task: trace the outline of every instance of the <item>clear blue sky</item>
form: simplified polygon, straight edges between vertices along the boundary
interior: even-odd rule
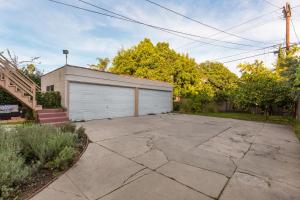
[[[111,58],[122,48],[128,48],[137,43],[145,37],[149,38],[155,43],[161,41],[169,42],[171,47],[182,53],[187,53],[199,62],[239,53],[244,51],[211,46],[204,46],[198,43],[188,44],[192,42],[184,39],[142,26],[81,11],[55,4],[46,0],[0,0],[0,50],[10,49],[22,60],[39,55],[41,63],[38,67],[42,72],[47,72],[64,65],[64,57],[61,49],[68,49],[70,53],[70,64],[84,66],[95,63],[97,57],[107,57]],[[269,4],[262,0],[165,0],[153,0],[181,13],[221,29],[225,29],[257,16],[276,9],[276,7]],[[85,0],[95,4],[147,23],[203,36],[209,36],[217,32],[216,31],[180,17],[159,8],[143,0]],[[284,41],[284,23],[280,9],[278,11],[252,22],[231,31],[244,37],[262,41],[262,43],[254,43],[222,34],[216,38],[233,42],[253,44],[258,47],[267,46]],[[296,29],[300,38],[300,7],[293,9],[293,18]],[[89,9],[98,10],[74,0],[57,0],[64,2],[78,5]],[[270,66],[274,59],[273,55],[258,56]],[[281,7],[284,5],[285,0],[268,0]],[[226,64],[234,72],[239,72],[236,68],[237,62]],[[273,49],[253,52],[244,56],[266,52]],[[291,32],[292,42],[297,42],[294,32]],[[292,6],[300,4],[300,0],[291,1]],[[249,47],[242,47],[248,50],[254,49]],[[215,43],[221,45],[225,44]]]

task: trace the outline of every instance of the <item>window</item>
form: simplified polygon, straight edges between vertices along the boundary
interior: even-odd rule
[[[51,85],[46,87],[46,91],[54,91],[54,85]]]

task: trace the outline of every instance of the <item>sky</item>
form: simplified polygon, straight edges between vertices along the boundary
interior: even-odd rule
[[[36,56],[40,57],[37,67],[43,74],[65,65],[65,56],[61,53],[63,49],[69,49],[69,64],[86,67],[90,64],[95,64],[97,57],[103,58],[107,57],[112,59],[120,49],[132,47],[145,38],[149,38],[153,43],[162,42],[168,42],[171,48],[180,53],[188,54],[199,63],[208,60],[224,62],[226,67],[235,73],[239,73],[237,65],[242,62],[251,62],[257,59],[263,60],[270,69],[276,58],[273,53],[263,55],[253,58],[244,59],[232,62],[225,62],[240,58],[274,51],[274,48],[258,49],[285,42],[285,23],[280,7],[284,6],[286,0],[177,0],[151,0],[189,17],[222,30],[224,30],[259,16],[264,16],[236,28],[227,31],[251,40],[242,39],[222,33],[182,17],[158,7],[144,0],[85,0],[91,3],[145,23],[191,34],[234,43],[243,44],[238,45],[189,36],[192,40],[141,25],[88,12],[64,6],[45,0],[0,0],[0,51],[9,50],[18,56],[19,60],[27,60]],[[291,0],[292,12],[292,19],[296,32],[291,26],[291,42],[296,43],[300,37],[300,0]],[[76,0],[56,0],[100,12],[104,12]],[[235,54],[241,54],[235,57],[223,58]],[[206,43],[213,43],[212,45],[202,44],[199,40]]]

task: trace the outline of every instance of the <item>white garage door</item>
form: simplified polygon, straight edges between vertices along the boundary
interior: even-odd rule
[[[74,121],[85,120],[100,119],[117,117],[134,116],[134,89],[128,88],[108,86],[88,84],[78,83],[70,83],[69,93],[69,118]]]
[[[140,89],[139,92],[139,115],[155,114],[159,113],[163,113],[172,111],[172,93],[167,91],[148,90],[144,89]]]

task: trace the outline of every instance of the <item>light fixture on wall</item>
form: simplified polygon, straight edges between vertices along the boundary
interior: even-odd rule
[[[66,56],[66,66],[68,63],[68,57],[69,51],[67,50],[63,50],[63,54],[67,55]]]

